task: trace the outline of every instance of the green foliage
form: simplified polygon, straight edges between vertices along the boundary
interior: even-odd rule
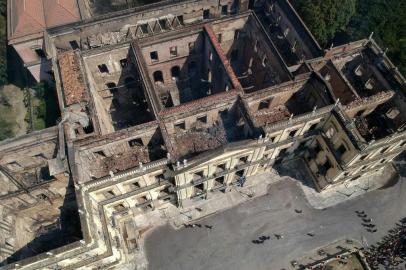
[[[55,88],[51,86],[45,82],[41,82],[36,84],[33,88],[35,92],[35,103],[33,100],[33,107],[34,119],[33,123],[36,130],[55,125],[57,120],[60,115],[59,107],[57,101],[56,92]]]
[[[322,45],[326,45],[328,41],[332,39],[338,31],[344,30],[350,21],[351,17],[355,14],[356,0],[295,0],[294,3],[296,7],[317,39]]]
[[[32,88],[35,90],[35,96],[39,99],[43,99],[45,95],[45,91],[47,91],[44,89],[48,88],[48,85],[44,82],[43,81],[38,83]]]
[[[0,141],[14,136],[12,129],[12,124],[3,119],[0,118]]]
[[[3,85],[7,83],[7,46],[6,27],[6,5],[7,1],[5,0],[0,0],[0,85]]]
[[[403,74],[406,74],[406,1],[392,0],[359,0],[356,14],[350,23],[347,31],[352,39],[358,39],[367,37],[372,32],[374,32],[374,38],[380,46],[389,48],[389,55],[394,63],[399,66],[400,70]]]
[[[382,48],[388,47],[389,51],[388,55],[391,59],[399,68],[400,72],[406,75],[406,1],[392,0],[293,0],[294,5],[320,43],[325,46],[329,40],[335,38],[344,42],[354,41],[368,37],[374,31],[374,38]]]
[[[11,107],[11,105],[8,99],[5,95],[2,94],[1,89],[0,90],[0,105],[2,105],[6,107]]]
[[[402,74],[406,74],[406,38],[402,38],[401,40],[400,38],[400,55],[399,59],[400,63],[400,71]]]
[[[0,0],[0,13],[2,16],[6,16],[7,8],[7,0]]]

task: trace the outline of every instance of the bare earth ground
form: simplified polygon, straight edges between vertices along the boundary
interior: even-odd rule
[[[336,260],[333,261],[324,266],[323,270],[362,270],[364,269],[361,263],[358,258],[354,255],[352,255],[349,259],[347,264],[343,264]]]
[[[6,98],[6,99],[11,106],[7,106],[0,104],[0,118],[4,119],[8,122],[12,123],[13,127],[14,136],[17,136],[25,134],[27,129],[27,124],[24,120],[27,110],[24,104],[23,99],[23,91],[15,85],[10,84],[4,86],[0,91],[0,95]]]

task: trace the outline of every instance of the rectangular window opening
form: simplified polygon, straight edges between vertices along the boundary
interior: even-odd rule
[[[208,123],[207,122],[207,115],[205,115],[203,116],[197,117],[197,122],[204,124]]]
[[[194,53],[195,51],[195,42],[190,42],[188,45],[189,49],[189,53]]]
[[[137,138],[133,139],[129,141],[128,142],[129,146],[132,147],[138,146],[142,146],[144,145],[141,138]]]
[[[287,148],[283,148],[285,149],[281,149],[278,154],[277,158],[284,156],[287,150]]]
[[[120,62],[120,64],[122,68],[126,68],[128,65],[128,60],[126,59],[121,59]]]
[[[170,56],[172,57],[176,57],[178,55],[177,50],[177,46],[174,46],[170,47]]]
[[[119,204],[114,206],[115,211],[121,211],[125,209],[127,207],[123,206],[125,205],[121,203]]]
[[[228,13],[228,5],[225,5],[221,6],[221,15],[227,15]]]
[[[138,181],[134,182],[133,181],[132,186],[133,188],[138,189],[141,187]]]
[[[288,137],[293,138],[296,134],[297,130],[292,130],[291,132],[290,130]]]
[[[204,11],[203,9],[203,19],[209,19],[210,17],[210,10],[209,9],[205,9]]]
[[[308,131],[312,131],[316,129],[317,125],[317,123],[312,124],[309,128]]]
[[[234,35],[234,40],[237,40],[239,38],[240,34],[240,30],[236,29],[238,30],[235,30]]]
[[[323,175],[325,176],[328,170],[332,167],[330,162],[327,158],[325,162],[321,167],[320,166],[319,172]]]
[[[217,36],[218,42],[221,43],[222,41],[222,35],[220,32]]]
[[[100,72],[101,73],[109,73],[109,70],[106,64],[100,64],[99,66],[98,64],[98,68]]]
[[[185,122],[182,122],[174,124],[175,128],[176,128],[180,129],[185,130]]]
[[[343,145],[345,144],[341,144],[338,148],[337,150],[337,154],[341,157],[347,150],[345,146]]]
[[[143,24],[141,25],[140,26],[141,30],[143,33],[144,34],[148,34],[149,33],[149,29],[148,24]]]
[[[215,186],[220,186],[224,185],[224,179],[225,181],[224,176],[216,178],[215,179]]]
[[[204,190],[204,185],[202,182],[201,184],[194,186],[196,191],[196,193],[202,193]]]
[[[178,17],[177,15],[177,18],[180,24],[183,25],[184,25],[183,15],[179,15]]]
[[[139,203],[144,203],[148,201],[148,199],[146,195],[142,196],[137,199]]]
[[[102,150],[94,152],[95,154],[102,157],[106,157],[106,155],[104,151]]]
[[[270,100],[266,100],[262,101],[259,103],[258,110],[261,110],[268,109],[270,105]]]
[[[47,57],[46,56],[43,50],[41,49],[35,49],[36,54],[40,57],[43,58]]]
[[[150,57],[152,62],[155,62],[159,60],[158,56],[158,52],[157,51],[153,51],[151,52],[150,53]]]
[[[195,181],[203,178],[204,176],[204,172],[202,171],[197,171],[199,172],[194,172],[193,175],[193,181]]]
[[[75,40],[71,40],[73,41],[69,41],[69,43],[72,49],[74,50],[79,49],[79,45],[77,41]]]
[[[164,174],[159,174],[155,176],[155,180],[159,182],[165,180]]]

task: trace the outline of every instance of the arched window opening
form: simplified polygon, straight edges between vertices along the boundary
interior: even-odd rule
[[[108,88],[110,92],[112,94],[113,94],[117,92],[117,87],[115,83],[113,82],[110,82],[106,83],[107,90]]]
[[[180,74],[180,68],[179,66],[175,66],[171,68],[171,75],[173,80],[177,80],[179,78]]]
[[[163,75],[161,71],[157,70],[159,71],[155,71],[153,74],[154,82],[157,83],[164,83]]]

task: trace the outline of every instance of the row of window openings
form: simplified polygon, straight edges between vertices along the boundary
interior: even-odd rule
[[[172,46],[169,48],[170,56],[171,57],[177,57],[178,55],[178,50],[177,46]],[[154,51],[150,52],[150,58],[152,62],[156,62],[160,60],[159,59],[158,51]],[[189,52],[190,54],[195,52],[195,42],[189,42],[188,44]]]
[[[159,59],[158,51],[154,51],[150,52],[150,58],[152,62],[156,62],[160,60]],[[170,52],[170,57],[174,57],[178,56],[178,51],[177,46],[173,46],[169,48]],[[189,46],[189,52],[190,54],[195,52],[195,42],[190,42],[188,46]],[[213,54],[210,50],[209,52],[209,60],[212,61],[213,59]]]
[[[164,83],[164,80],[162,71],[158,70],[153,73],[154,84],[155,83]],[[171,76],[173,80],[176,80],[180,75],[180,68],[179,66],[175,66],[171,68]],[[196,71],[196,63],[192,61],[193,62],[190,62],[188,66],[189,70],[189,75],[194,75]]]
[[[159,83],[164,84],[165,82],[162,71],[158,70],[153,72],[153,77],[154,83],[159,84]],[[197,66],[196,62],[192,61],[188,64],[188,75],[190,76],[194,76],[197,72]],[[177,80],[180,76],[180,68],[179,66],[175,66],[171,68],[171,74],[172,80]],[[207,70],[208,78],[207,80],[210,84],[212,80],[212,74],[210,69]],[[226,91],[229,90],[227,89],[228,85],[226,85]]]
[[[362,166],[360,170],[363,171],[367,169],[368,167],[368,165],[364,165],[363,168]],[[383,159],[379,161],[379,164],[382,164],[388,161],[385,159]]]
[[[158,22],[161,28],[165,30],[169,30],[171,27],[168,22],[167,20],[163,19],[159,20],[158,21]],[[142,24],[138,27],[140,27],[143,34],[150,33],[151,33],[150,29],[152,29],[151,26],[150,27],[148,23],[144,23],[146,24]],[[176,17],[180,25],[184,25],[183,15],[180,15]]]
[[[205,116],[200,116],[196,118],[196,122],[202,124],[206,124],[208,123],[207,116],[208,115],[203,115]],[[180,122],[176,123],[174,125],[175,128],[183,130],[187,130],[186,129],[185,121]]]
[[[225,183],[225,178],[226,177],[222,176],[214,179],[214,187],[216,188],[224,185]],[[196,193],[199,194],[203,193],[205,189],[205,185],[204,183],[200,183],[200,184],[194,186]],[[238,170],[240,171],[235,172],[234,179],[237,180],[244,176],[244,170]]]
[[[188,63],[188,75],[191,76],[195,75],[197,72],[197,63],[194,61],[192,61]],[[162,71],[158,70],[153,73],[153,78],[155,83],[164,83],[164,79]],[[171,68],[171,75],[173,80],[176,80],[180,75],[180,68],[179,66],[175,66]],[[212,71],[208,70],[209,77],[211,77],[211,72]]]
[[[327,170],[331,168],[332,167],[331,164],[328,159],[327,159],[325,163],[320,167],[322,167],[322,171],[327,172]],[[366,165],[360,168],[362,169],[359,170],[363,171],[368,168],[368,165]],[[386,162],[388,160],[384,159],[383,159],[378,163],[382,164]],[[349,174],[344,174],[344,176],[346,176]],[[324,174],[325,176],[325,173]]]
[[[150,58],[152,62],[158,62],[159,60],[159,56],[158,51],[154,51],[150,52]],[[170,53],[170,57],[177,57],[178,55],[178,51],[177,46],[171,46],[169,49]],[[230,60],[233,61],[237,60],[238,56],[238,50],[234,48],[231,52],[230,56]],[[191,54],[195,52],[195,42],[190,42],[189,44],[188,42],[189,53]],[[222,35],[221,33],[217,35],[218,42],[221,43],[222,39]],[[263,58],[263,63],[264,67],[267,63],[267,59],[265,55]],[[239,31],[237,30],[236,29],[234,39],[237,39],[239,35]],[[213,59],[213,55],[210,51],[209,54],[209,60],[212,61]],[[256,45],[256,47],[258,46],[260,45]]]
[[[111,94],[113,94],[117,92],[118,88],[123,87],[121,86],[117,86],[116,83],[112,82],[108,82],[107,84],[106,82],[106,87],[109,91],[110,89]],[[134,86],[135,82],[134,78],[130,77],[127,77],[124,81],[124,86],[127,88],[132,88],[130,87]]]
[[[382,148],[379,152],[379,154],[383,154],[383,153],[387,152],[387,151],[390,147],[389,145],[388,147]],[[370,154],[366,154],[362,156],[358,159],[361,160],[365,160],[368,156]],[[406,141],[404,142],[403,143],[398,146],[400,147],[404,147],[402,146],[406,145]]]
[[[195,181],[201,179],[205,177],[204,172],[204,171],[193,172],[193,179],[191,180]],[[216,169],[215,174],[218,174],[226,171],[227,170],[225,162],[216,166]],[[248,160],[248,156],[242,156],[244,157],[240,157],[238,161],[237,166],[241,166],[242,165],[247,164]]]
[[[298,131],[298,129],[294,130],[289,131],[288,136],[288,138],[292,138],[295,137]],[[318,124],[319,123],[315,123],[311,125],[307,130],[307,131],[311,131],[315,130]],[[272,136],[274,137],[270,137],[269,140],[271,142],[275,142],[277,137],[278,136]]]
[[[116,196],[115,192],[112,190],[108,190],[103,193],[106,198],[111,198]],[[130,184],[127,185],[131,187],[131,189],[137,189],[141,188],[139,181],[135,181]],[[155,180],[159,182],[165,180],[163,173],[158,175],[154,176]]]
[[[119,204],[118,204],[113,207],[115,211],[122,211],[128,208],[122,203],[121,203]],[[144,196],[136,198],[137,202],[137,204],[141,204],[145,203],[149,201],[147,197],[148,196]],[[152,206],[153,205],[149,204],[148,203],[147,208],[152,208]]]
[[[210,13],[210,9],[204,9],[203,12],[203,19],[210,19],[211,15]],[[228,5],[222,5],[221,8],[221,15],[227,15],[228,13]]]
[[[99,65],[98,66],[99,72],[102,73],[109,73],[109,70],[106,64],[101,64]],[[128,65],[128,60],[126,59],[122,59],[118,62],[120,62],[120,66],[123,68],[126,68]]]
[[[289,132],[288,137],[289,138],[293,138],[296,134],[298,130],[293,130]],[[311,131],[315,129],[316,128],[318,123],[315,123],[311,125],[307,130],[307,131]],[[269,138],[269,142],[273,143],[276,142],[276,138],[279,136],[273,136]],[[266,149],[268,150],[270,148],[272,148],[270,147],[268,148]]]

